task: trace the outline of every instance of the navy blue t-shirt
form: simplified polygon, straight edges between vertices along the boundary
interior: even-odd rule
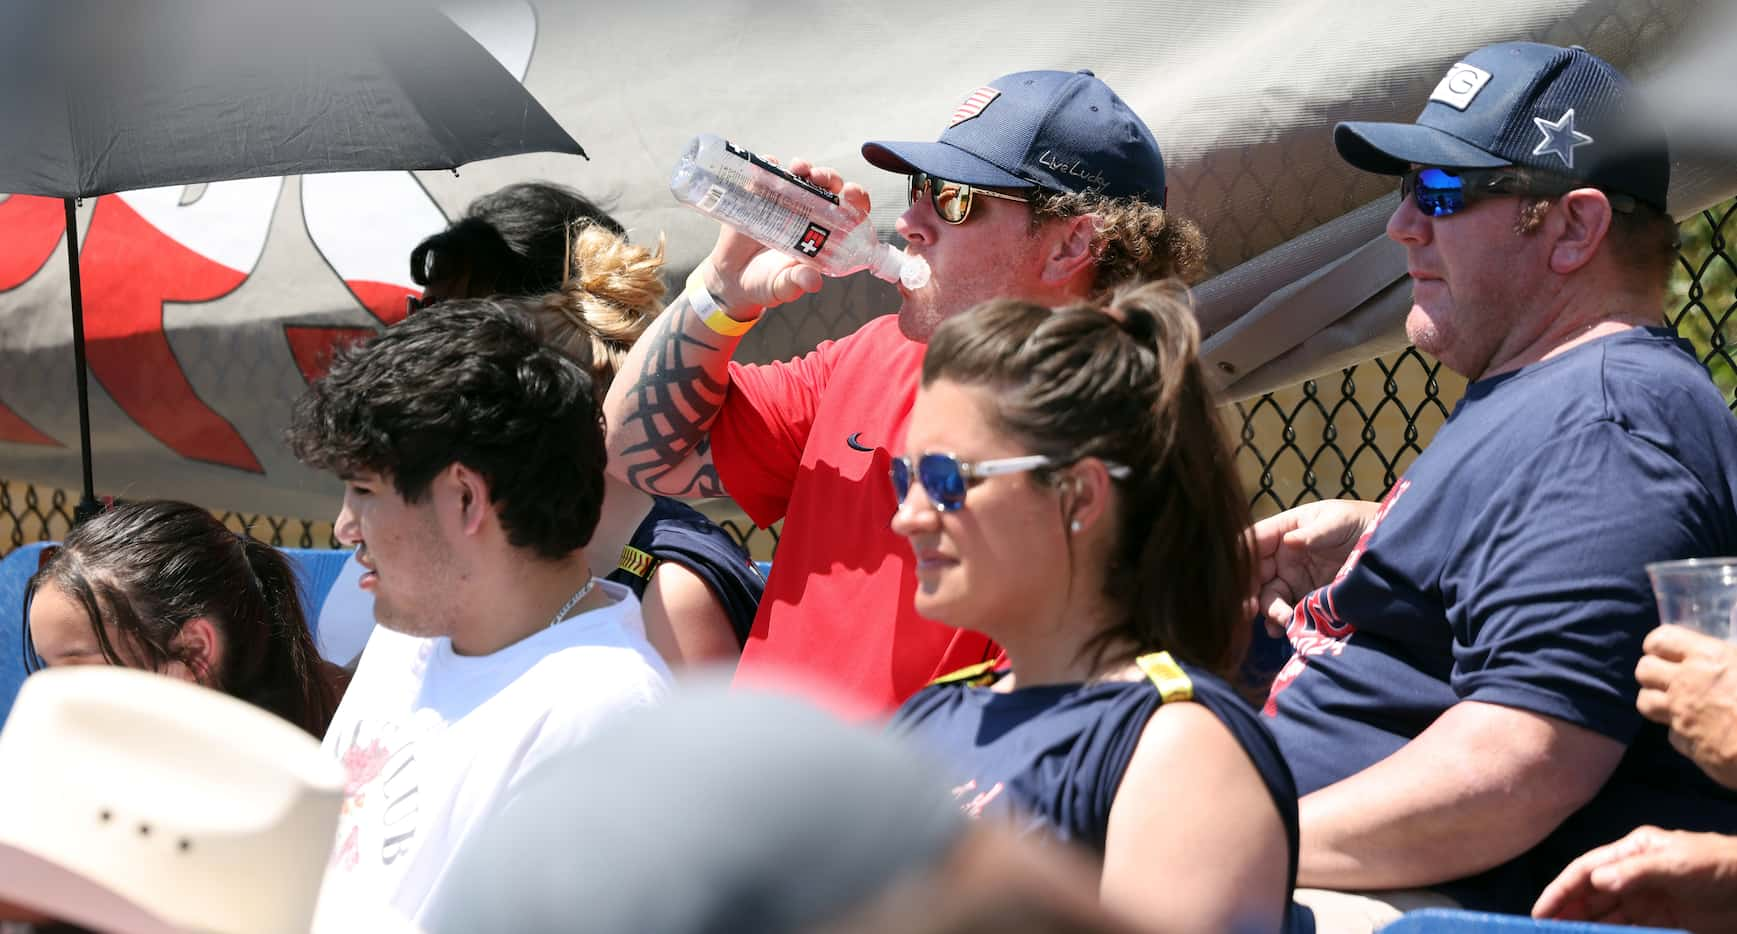
[[[1687,349],[1666,329],[1637,329],[1594,341],[1514,372],[1474,382],[1437,436],[1381,503],[1377,524],[1354,549],[1334,581],[1300,601],[1288,635],[1297,652],[1275,681],[1264,712],[1304,795],[1358,773],[1393,753],[1459,701],[1487,702],[1547,715],[1628,744],[1626,755],[1603,790],[1536,849],[1495,870],[1439,888],[1474,907],[1523,912],[1568,860],[1643,824],[1737,832],[1737,797],[1715,785],[1667,744],[1665,728],[1645,722],[1636,711],[1635,665],[1658,616],[1643,565],[1651,561],[1737,553],[1737,420]]]
[[[895,714],[890,728],[907,733],[939,760],[953,765],[962,782],[952,790],[969,816],[1010,821],[1021,830],[1074,842],[1102,855],[1112,803],[1146,724],[1162,703],[1190,701],[1203,705],[1231,732],[1261,776],[1284,824],[1289,854],[1288,896],[1295,883],[1298,845],[1297,790],[1275,742],[1255,712],[1224,682],[1210,673],[1162,655],[1148,656],[1163,676],[1146,680],[1034,686],[1001,693],[988,687],[1001,676],[986,663],[937,682],[908,699]]]
[[[632,535],[618,567],[605,578],[630,588],[640,599],[659,562],[672,561],[700,576],[725,610],[739,645],[745,644],[764,589],[764,580],[747,553],[728,533],[691,507],[669,498],[655,497],[653,506]]]

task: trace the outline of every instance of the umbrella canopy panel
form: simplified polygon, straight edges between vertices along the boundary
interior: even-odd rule
[[[0,33],[0,192],[77,198],[141,188],[258,177],[375,169],[446,169],[493,156],[542,151],[584,155],[580,147],[490,54],[431,5],[410,0],[145,0],[14,0],[6,4],[7,29]]]

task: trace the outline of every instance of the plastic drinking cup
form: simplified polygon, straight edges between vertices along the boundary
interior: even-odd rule
[[[1650,563],[1645,566],[1651,580],[1662,623],[1679,625],[1728,641],[1737,641],[1737,558],[1721,557]]]

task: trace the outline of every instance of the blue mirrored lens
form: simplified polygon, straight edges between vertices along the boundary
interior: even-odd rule
[[[1436,168],[1427,168],[1417,171],[1413,195],[1419,211],[1433,217],[1447,217],[1463,209],[1466,203],[1463,179],[1444,170]]]
[[[891,461],[890,470],[890,475],[897,503],[903,504],[908,494],[910,486],[910,472],[907,460],[903,458],[896,458]]]
[[[950,511],[960,508],[965,500],[966,484],[956,460],[950,456],[938,454],[928,454],[920,458],[917,468],[920,480],[939,511]]]

